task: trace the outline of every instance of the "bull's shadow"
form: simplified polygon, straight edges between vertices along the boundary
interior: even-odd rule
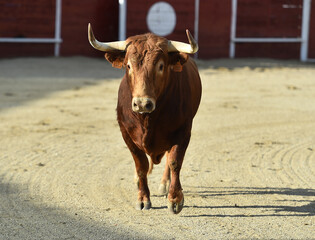
[[[210,210],[210,214],[205,213],[206,214],[187,215],[183,217],[268,217],[272,216],[281,217],[287,217],[292,216],[296,217],[315,216],[315,189],[305,189],[297,188],[299,189],[287,188],[267,188],[245,187],[215,188],[193,187],[188,187],[191,189],[195,189],[197,190],[184,192],[185,196],[189,197],[190,196],[205,198],[210,198],[226,196],[233,196],[237,195],[244,196],[248,195],[248,197],[253,196],[265,195],[267,199],[268,195],[284,195],[283,200],[275,200],[280,204],[252,205],[242,205],[239,201],[232,205],[216,206],[206,205],[208,206],[185,206],[188,208],[205,209]],[[215,209],[238,209],[240,210],[261,209],[262,214],[211,214]],[[306,197],[303,199],[293,199],[289,196]],[[297,203],[306,203],[302,205],[295,206]],[[287,203],[289,204],[282,204]]]

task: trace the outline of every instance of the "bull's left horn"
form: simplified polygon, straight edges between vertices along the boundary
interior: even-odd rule
[[[184,42],[172,41],[168,41],[168,52],[181,52],[191,54],[193,54],[197,52],[199,48],[197,43],[193,37],[192,36],[188,29],[186,29],[187,38],[188,38],[190,44],[182,43]]]
[[[88,38],[90,43],[95,49],[106,52],[121,51],[125,51],[126,45],[126,41],[107,42],[108,43],[100,42],[95,39],[90,22],[88,25]]]

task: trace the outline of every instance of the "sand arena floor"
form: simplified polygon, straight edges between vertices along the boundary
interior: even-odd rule
[[[155,167],[149,178],[153,209],[149,211],[135,211],[134,206],[137,193],[133,182],[134,164],[131,156],[122,139],[116,120],[117,91],[123,71],[112,68],[104,59],[76,58],[36,58],[0,59],[0,239],[236,239],[240,238],[279,239],[310,239],[315,237],[315,66],[292,61],[254,60],[228,60],[198,61],[203,87],[202,101],[194,123],[191,142],[186,154],[181,174],[181,178],[185,199],[185,207],[179,215],[172,215],[168,212],[166,199],[157,194],[164,163]]]

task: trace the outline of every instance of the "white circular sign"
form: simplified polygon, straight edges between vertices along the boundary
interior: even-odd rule
[[[151,6],[147,15],[147,23],[149,30],[155,34],[160,36],[164,36],[168,35],[173,32],[174,29],[176,24],[176,14],[174,9],[169,3],[160,1],[156,3]]]

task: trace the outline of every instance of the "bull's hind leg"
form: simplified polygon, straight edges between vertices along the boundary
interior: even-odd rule
[[[170,169],[168,163],[169,154],[167,154],[167,158],[164,171],[163,174],[159,188],[159,191],[160,195],[167,196],[169,188],[170,180]]]
[[[145,153],[138,148],[133,142],[126,131],[121,127],[121,131],[124,139],[133,157],[135,163],[137,178],[138,176],[138,195],[137,199],[136,208],[138,210],[143,210],[141,209],[147,210],[151,208],[150,193],[148,186],[147,178],[147,174],[149,169],[149,164],[148,159]]]
[[[184,196],[182,192],[182,189],[180,181],[180,172],[183,161],[187,146],[188,146],[190,138],[190,135],[185,138],[184,139],[182,143],[178,145],[174,145],[169,152],[167,160],[169,168],[170,168],[171,172],[171,182],[169,188],[168,198],[169,202],[168,207],[171,212],[175,214],[178,214],[182,209],[184,205]]]

